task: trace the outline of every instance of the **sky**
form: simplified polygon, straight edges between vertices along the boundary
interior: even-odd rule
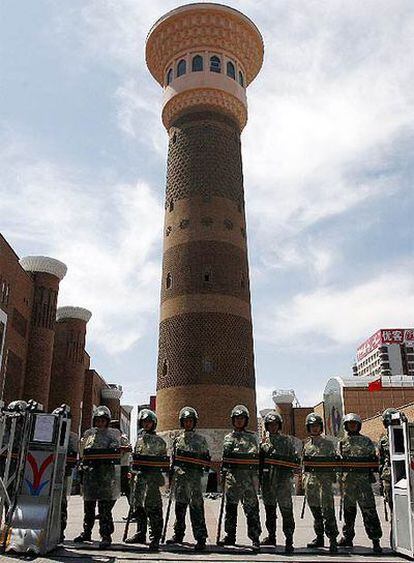
[[[266,48],[262,71],[248,89],[249,122],[242,135],[258,400],[259,408],[271,406],[272,389],[294,389],[303,407],[320,401],[327,378],[351,375],[357,345],[379,328],[414,326],[413,227],[414,205],[413,175],[414,127],[414,2],[408,0],[236,0],[227,3],[248,15],[261,30]],[[107,381],[123,384],[125,404],[143,403],[155,391],[167,136],[160,119],[162,92],[145,67],[144,48],[146,35],[157,17],[185,2],[161,0],[3,0],[0,23],[0,230],[19,255],[48,255],[66,262],[69,272],[61,284],[59,304],[87,307],[94,314],[88,325],[87,346],[93,366]]]

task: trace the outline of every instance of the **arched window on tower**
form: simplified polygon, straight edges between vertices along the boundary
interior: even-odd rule
[[[197,55],[193,57],[192,62],[192,71],[194,72],[203,71],[203,57],[199,55]]]
[[[170,289],[172,286],[172,275],[169,271],[169,273],[167,273],[165,285],[166,287],[166,289]]]
[[[227,76],[235,80],[236,78],[236,72],[234,64],[230,61],[228,61],[227,64]]]
[[[242,87],[244,87],[244,76],[242,72],[240,70],[239,73],[239,82]]]
[[[177,77],[179,77],[185,74],[186,72],[186,61],[183,59],[181,59],[178,64],[177,67]]]
[[[168,360],[166,359],[164,359],[162,369],[162,373],[163,377],[166,377],[168,374]]]
[[[221,61],[219,57],[214,55],[210,58],[210,71],[218,73],[222,72],[221,71]]]
[[[173,77],[173,70],[174,69],[170,68],[167,73],[167,75],[166,82],[168,86],[172,81]]]

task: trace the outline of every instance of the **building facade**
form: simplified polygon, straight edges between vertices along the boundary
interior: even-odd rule
[[[90,359],[85,350],[87,324],[91,316],[90,311],[80,307],[58,307],[59,285],[67,270],[65,264],[53,258],[41,256],[30,256],[20,259],[0,233],[0,400],[7,404],[16,399],[33,399],[42,404],[45,411],[51,411],[64,403],[71,407],[72,419],[72,429],[76,432],[91,427],[93,408],[103,403],[111,408],[113,416],[122,418],[123,427],[128,429],[130,425],[131,407],[126,407],[121,411],[120,400],[123,388],[114,384],[109,384],[90,367]]]
[[[355,376],[384,376],[405,375],[414,376],[414,329],[381,329],[376,332],[362,344],[357,348],[357,356],[353,371]]]
[[[257,429],[253,343],[243,178],[240,135],[247,121],[246,89],[259,72],[263,59],[263,41],[258,29],[247,17],[235,10],[219,4],[195,3],[172,10],[159,20],[150,31],[146,45],[146,58],[149,71],[164,90],[162,118],[169,137],[165,215],[157,380],[157,410],[160,431],[173,432],[178,428],[178,412],[184,405],[192,405],[199,411],[199,426],[209,440],[213,452],[218,451],[224,434],[230,426],[229,413],[236,403],[245,403],[251,411],[251,428]]]

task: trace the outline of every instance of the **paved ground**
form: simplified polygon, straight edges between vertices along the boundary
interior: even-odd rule
[[[219,509],[219,500],[206,499],[206,516],[209,535],[209,544],[206,552],[199,555],[195,554],[192,549],[193,536],[189,528],[186,538],[189,542],[180,547],[165,546],[158,554],[150,554],[145,546],[127,546],[121,541],[125,523],[123,517],[128,513],[126,498],[121,498],[117,503],[114,510],[116,532],[113,538],[114,542],[111,551],[98,551],[99,536],[96,525],[92,543],[80,545],[71,541],[82,529],[82,499],[77,496],[71,498],[69,506],[69,522],[64,547],[57,550],[45,558],[32,559],[39,563],[46,561],[61,561],[68,563],[80,561],[110,563],[140,561],[158,561],[179,562],[185,561],[228,562],[243,562],[254,561],[258,563],[265,562],[300,561],[326,563],[333,561],[340,562],[358,562],[371,563],[375,561],[399,563],[407,560],[395,555],[388,549],[384,549],[384,554],[380,556],[373,556],[370,543],[365,536],[360,516],[358,515],[354,550],[344,549],[336,556],[330,556],[326,548],[319,550],[315,553],[305,548],[306,543],[313,538],[312,522],[310,512],[306,509],[305,518],[301,521],[300,516],[302,497],[295,498],[295,513],[296,523],[295,544],[296,550],[293,556],[283,556],[283,534],[278,530],[279,548],[264,548],[260,554],[254,556],[249,549],[250,543],[246,536],[245,520],[241,510],[239,514],[238,545],[234,548],[217,548],[215,544],[217,517]],[[383,525],[383,547],[388,546],[389,524],[384,522],[382,503],[378,498],[378,509]],[[1,563],[12,563],[16,558],[5,556],[0,556]],[[135,525],[131,523],[130,534],[135,533]],[[172,519],[167,536],[172,534]],[[264,522],[264,515],[262,510],[262,522]],[[278,517],[278,527],[281,521]]]

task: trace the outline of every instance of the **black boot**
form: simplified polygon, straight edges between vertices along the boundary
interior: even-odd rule
[[[336,538],[330,538],[329,552],[332,553],[337,553],[338,551],[338,546]]]
[[[260,543],[263,545],[269,545],[276,546],[276,505],[266,505],[265,503],[265,507],[266,519],[265,524],[268,531],[268,536]]]
[[[224,546],[234,546],[236,543],[236,537],[232,535],[227,534],[224,538],[224,539],[219,542],[219,545]]]
[[[340,547],[353,547],[353,541],[351,538],[347,538],[344,536],[342,536],[338,542],[337,546],[338,545]]]
[[[252,551],[255,553],[259,553],[260,551],[260,542],[258,537],[257,539],[253,540],[252,543]]]
[[[103,536],[101,540],[99,545],[99,549],[106,549],[110,547],[112,543],[112,541],[111,536]]]
[[[317,535],[312,541],[307,544],[307,548],[317,548],[324,547],[324,536],[320,535]]]
[[[125,543],[130,544],[145,544],[146,542],[146,534],[145,534],[142,532],[137,532],[131,537],[126,539],[125,542]]]
[[[81,543],[85,542],[92,541],[91,534],[91,532],[87,532],[83,531],[79,536],[75,537],[73,541],[76,543]]]
[[[158,552],[159,550],[159,539],[152,539],[150,542],[148,547],[149,551],[154,552]]]
[[[166,541],[166,544],[170,545],[175,544],[180,544],[182,543],[184,538],[183,536],[179,536],[175,534],[171,538]]]
[[[276,546],[276,537],[275,535],[271,535],[269,534],[262,542],[261,540],[261,545],[268,546]]]
[[[286,538],[285,545],[285,554],[289,555],[293,553],[294,552],[293,539],[293,538],[288,537],[290,538]]]
[[[195,546],[194,545],[194,550],[198,552],[203,551],[206,549],[206,542],[205,538],[203,538],[198,540],[197,541],[197,542]]]
[[[382,549],[380,545],[380,540],[378,539],[374,539],[373,541],[372,539],[373,547],[373,552],[378,554],[381,553],[382,553]]]

